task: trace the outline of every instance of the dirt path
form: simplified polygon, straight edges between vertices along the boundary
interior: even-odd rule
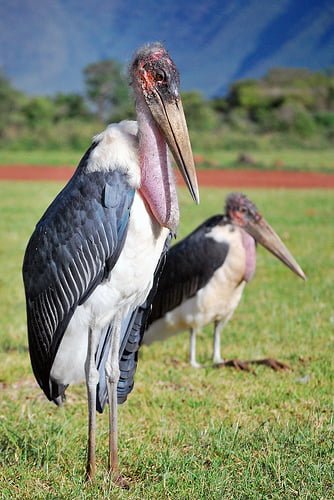
[[[237,188],[320,188],[334,189],[334,174],[302,172],[276,171],[242,170],[198,170],[198,179],[201,186],[214,187]],[[36,180],[47,181],[68,181],[74,170],[68,167],[37,166],[19,165],[4,165],[0,167],[0,180],[23,180],[32,181]],[[178,181],[181,183],[179,174],[177,174]]]

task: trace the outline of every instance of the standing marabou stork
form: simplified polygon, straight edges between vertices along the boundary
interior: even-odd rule
[[[216,215],[208,219],[184,239],[170,249],[167,254],[166,262],[159,281],[157,292],[153,301],[151,314],[148,319],[149,329],[144,333],[143,343],[148,344],[168,337],[186,329],[190,329],[190,362],[193,367],[201,366],[196,362],[196,333],[208,323],[214,322],[213,363],[217,365],[229,365],[241,368],[247,368],[247,364],[237,360],[225,361],[221,358],[220,343],[221,331],[232,316],[239,303],[246,283],[252,279],[256,266],[256,241],[264,246],[299,276],[305,279],[303,271],[275,232],[259,213],[253,203],[242,193],[233,193],[227,197],[224,214]],[[254,362],[268,364],[274,368],[282,368],[286,366],[270,359],[254,361]]]
[[[23,266],[23,274],[26,296],[29,347],[32,367],[37,380],[49,400],[60,403],[68,384],[86,380],[89,418],[87,478],[93,478],[95,471],[95,443],[96,409],[102,412],[105,402],[109,400],[109,468],[118,478],[117,433],[117,402],[123,402],[132,388],[137,358],[138,342],[148,305],[140,307],[147,299],[153,283],[155,273],[170,234],[175,232],[179,221],[179,212],[175,182],[168,155],[168,145],[195,201],[199,200],[197,181],[186,123],[179,93],[179,74],[168,53],[160,43],[154,43],[138,50],[130,67],[130,76],[136,102],[137,122],[125,121],[111,125],[103,132],[95,137],[91,146],[85,154],[72,178],[51,204],[39,222],[27,246]]]

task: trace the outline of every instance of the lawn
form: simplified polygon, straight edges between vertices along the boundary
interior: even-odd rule
[[[16,164],[25,165],[40,165],[63,166],[68,166],[75,167],[79,162],[82,155],[82,151],[64,150],[41,150],[35,149],[31,151],[17,150],[19,151],[3,150],[0,153],[0,165],[18,165]],[[89,145],[89,142],[87,142],[87,149]]]
[[[257,168],[267,170],[307,171],[334,173],[334,149],[311,150],[282,148],[280,149],[270,148],[270,150],[247,150],[242,152],[246,154],[249,160],[245,162],[240,160],[241,151],[214,150],[203,153],[203,157],[207,161],[203,165],[213,168],[233,168],[240,167]],[[199,157],[202,155],[198,152]]]
[[[255,374],[211,367],[209,360],[212,339],[210,327],[198,339],[199,360],[207,366],[199,370],[190,369],[187,362],[188,338],[186,333],[142,349],[134,389],[127,403],[119,408],[121,470],[130,480],[130,490],[126,491],[113,487],[106,472],[108,435],[106,414],[98,417],[97,453],[98,471],[96,480],[91,484],[84,483],[86,444],[86,401],[84,385],[69,387],[66,405],[59,410],[46,400],[34,381],[27,352],[24,299],[20,272],[24,248],[36,222],[60,188],[57,183],[1,183],[0,187],[1,227],[0,256],[0,372],[1,394],[0,427],[0,492],[4,499],[108,498],[123,499],[229,499],[292,498],[333,499],[333,376],[334,308],[332,299],[334,248],[333,226],[334,204],[332,191],[249,190],[249,194],[298,260],[309,278],[305,284],[262,248],[258,248],[258,263],[256,277],[247,287],[241,304],[223,335],[223,356],[245,359],[273,356],[292,366],[290,371],[274,372],[264,367],[257,367]],[[201,189],[201,206],[195,207],[184,190],[180,192],[182,219],[179,236],[184,236],[206,217],[220,211],[227,191],[215,189]]]
[[[204,152],[199,148],[194,147],[195,155],[197,164],[202,168],[258,168],[266,170],[270,169],[325,172],[334,173],[334,149],[327,148],[314,150],[298,149],[290,149],[286,148],[278,149],[273,148],[241,151],[240,150],[208,149]],[[76,167],[82,155],[82,150],[81,152],[69,150],[56,151],[48,150],[18,151],[2,150],[0,153],[0,165],[13,165],[18,164],[64,166]],[[250,160],[249,164],[242,162],[239,157],[241,152],[246,153]],[[87,146],[90,144],[88,139]]]

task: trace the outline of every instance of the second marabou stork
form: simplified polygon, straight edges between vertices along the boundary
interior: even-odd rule
[[[140,338],[151,298],[149,294],[170,234],[175,233],[179,219],[179,213],[176,186],[168,154],[169,147],[195,202],[199,201],[198,189],[191,147],[179,92],[179,76],[175,65],[162,44],[154,43],[137,50],[130,67],[130,77],[136,104],[137,122],[125,121],[111,125],[95,138],[80,162],[72,178],[47,209],[32,234],[25,253],[23,266],[30,356],[35,377],[49,400],[60,403],[69,384],[86,380],[88,399],[88,445],[87,478],[93,478],[95,471],[95,444],[96,410],[103,411],[104,404],[109,401],[109,467],[115,478],[119,477],[117,446],[117,403],[123,402],[132,388]]]
[[[149,326],[144,335],[143,343],[148,345],[155,341],[165,339],[181,331],[190,330],[190,345],[189,356],[190,364],[194,367],[200,367],[196,360],[196,336],[200,329],[213,322],[214,326],[213,361],[215,365],[230,365],[247,370],[247,364],[238,360],[225,360],[221,358],[220,342],[222,329],[231,318],[240,301],[245,286],[254,276],[256,265],[256,242],[260,243],[301,278],[306,279],[303,271],[275,232],[258,211],[255,205],[242,193],[232,193],[227,197],[224,214],[215,215],[204,222],[189,235],[174,246],[168,251],[165,265],[161,275],[148,322]],[[284,368],[283,364],[269,358],[252,362],[267,364],[273,368]]]

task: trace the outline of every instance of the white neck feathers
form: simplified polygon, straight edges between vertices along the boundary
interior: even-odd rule
[[[138,140],[137,133],[138,129],[137,122],[133,121],[123,121],[117,124],[111,124],[101,133],[97,135],[93,138],[93,142],[98,142],[97,146],[91,151],[87,165],[87,172],[98,172],[118,169],[126,174],[131,187],[138,189],[141,181],[141,175],[138,158]]]

